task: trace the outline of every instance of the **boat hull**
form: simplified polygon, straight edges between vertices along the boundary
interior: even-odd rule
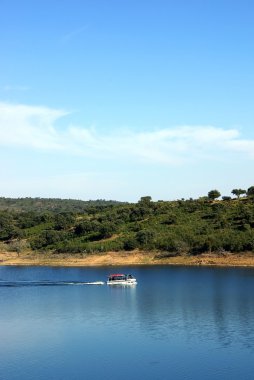
[[[113,280],[115,281],[107,281],[107,285],[113,286],[118,285],[128,285],[126,286],[136,285],[137,283],[136,279],[135,281],[131,280],[133,281],[117,280]]]

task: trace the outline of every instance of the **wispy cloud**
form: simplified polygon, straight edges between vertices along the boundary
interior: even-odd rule
[[[70,41],[79,35],[86,30],[88,26],[86,25],[84,25],[69,32],[64,35],[61,40],[63,44],[70,42]]]
[[[26,147],[41,150],[52,150],[68,154],[107,159],[129,160],[168,165],[177,165],[202,160],[223,160],[227,155],[240,154],[254,160],[254,140],[241,138],[239,130],[218,128],[213,126],[181,126],[142,132],[131,130],[117,130],[102,133],[94,128],[88,128],[79,126],[69,125],[61,129],[56,126],[57,120],[68,114],[67,111],[48,108],[16,104],[0,103],[0,145]]]
[[[67,114],[67,113],[61,110],[56,110],[43,107],[38,107],[23,105],[16,105],[5,103],[0,103],[0,144],[7,146],[20,146],[41,149],[59,149],[63,148],[62,143],[58,141],[58,134],[55,128],[54,123],[61,117]]]

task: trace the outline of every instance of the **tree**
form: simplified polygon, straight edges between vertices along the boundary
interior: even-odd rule
[[[225,201],[230,201],[231,199],[231,197],[229,196],[222,196],[222,200]]]
[[[73,222],[74,222],[74,218],[72,214],[73,213],[63,212],[65,213],[60,213],[56,214],[55,219],[55,224],[54,228],[57,230],[62,230],[67,229],[72,226]]]
[[[80,236],[89,234],[89,233],[93,232],[95,233],[100,231],[101,225],[97,220],[88,220],[88,219],[82,221],[76,225],[74,231],[76,235]]]
[[[144,196],[140,198],[139,203],[146,204],[144,205],[149,205],[152,200],[152,197],[150,196]]]
[[[150,230],[141,230],[137,232],[136,237],[137,241],[141,244],[145,244],[146,245],[152,242],[154,238],[155,234],[154,231]]]
[[[112,236],[116,231],[116,227],[114,223],[108,223],[106,222],[100,227],[99,232],[100,239],[106,239],[112,237]]]
[[[221,194],[218,190],[214,189],[216,190],[212,190],[208,192],[208,198],[211,200],[215,200],[215,199],[220,197],[221,195]]]
[[[246,190],[240,189],[234,189],[230,192],[234,195],[237,196],[238,200],[240,197],[240,196],[246,193]]]
[[[40,234],[36,236],[32,239],[31,244],[32,249],[40,249],[49,245],[53,245],[65,239],[66,237],[66,233],[58,231],[52,230],[45,230],[40,233]]]
[[[253,198],[254,198],[254,186],[250,186],[252,187],[248,188],[247,192],[247,196]]]
[[[135,250],[133,249],[137,248],[138,244],[135,238],[133,237],[128,237],[124,242],[124,247],[123,245],[124,250],[128,251]]]

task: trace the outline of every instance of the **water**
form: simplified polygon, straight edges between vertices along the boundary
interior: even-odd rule
[[[231,379],[254,379],[254,269],[231,269],[168,267],[96,268],[0,267],[0,380],[39,380],[52,379],[56,380],[103,379],[117,380],[126,378],[152,380],[175,379]],[[137,287],[110,287],[106,285],[85,285],[84,282],[105,281],[108,273],[116,272],[131,272],[138,280]]]

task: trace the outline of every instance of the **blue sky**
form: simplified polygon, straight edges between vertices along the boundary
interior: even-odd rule
[[[134,201],[145,195],[151,195],[154,200],[162,199],[167,200],[203,196],[216,187],[223,195],[230,195],[232,188],[247,188],[253,185],[254,143],[253,121],[254,117],[254,5],[253,1],[165,0],[82,0],[36,1],[0,0],[0,122],[1,196],[21,197],[27,196],[95,199],[99,198]]]

